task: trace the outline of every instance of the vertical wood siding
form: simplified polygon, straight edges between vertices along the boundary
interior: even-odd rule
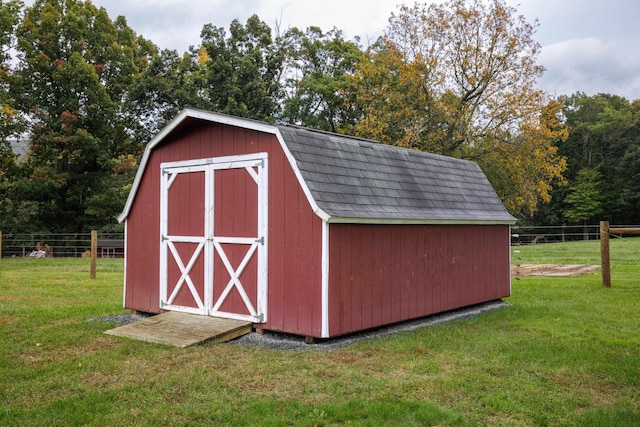
[[[238,169],[218,170],[214,172],[214,235],[220,237],[258,237],[258,186],[243,167]],[[242,273],[240,280],[245,291],[254,308],[257,307],[257,284],[258,280],[257,255],[254,254]],[[214,258],[214,283],[221,286],[214,286],[213,293],[214,302],[218,300],[231,277],[222,260],[220,254],[216,251]],[[233,288],[218,311],[250,315],[237,289]],[[241,263],[250,248],[248,245],[241,245],[221,244],[225,254],[235,270]]]
[[[225,125],[188,120],[188,125],[177,129],[155,148],[151,155],[127,220],[127,263],[125,307],[135,310],[155,313],[159,312],[159,275],[160,229],[159,220],[160,186],[160,163],[165,162],[264,152],[269,153],[268,195],[269,199],[268,286],[268,323],[261,326],[267,329],[320,337],[321,330],[321,220],[313,213],[275,136]],[[225,171],[216,183],[216,207],[226,213],[215,221],[216,236],[229,231],[238,235],[254,233],[253,195],[237,189],[251,188],[247,173],[242,171]],[[179,199],[180,206],[170,208],[181,210],[175,217],[194,219],[172,225],[187,233],[197,233],[198,214],[192,214],[190,209],[198,210],[203,203],[195,193],[204,194],[204,189],[195,188]],[[214,279],[224,281],[222,287],[228,282],[228,273],[217,261],[214,268],[221,276]],[[241,250],[229,254],[236,266],[242,257]],[[239,297],[233,295],[228,306],[240,305]],[[181,250],[186,253],[193,249],[185,246]],[[253,279],[247,278],[247,286],[251,289],[251,283]],[[214,292],[221,292],[214,285]]]
[[[178,174],[168,192],[168,234],[176,236],[204,236],[204,200],[202,196],[204,194],[205,178],[204,172]],[[198,257],[198,261],[193,266],[189,274],[201,299],[204,294],[204,262],[202,257]],[[171,295],[181,276],[181,271],[173,256],[168,255],[168,285],[167,295]],[[183,283],[174,301],[175,305],[197,308],[197,304],[187,285]],[[192,243],[183,243],[175,243],[176,249],[182,262],[186,266],[199,245]]]
[[[329,291],[330,310],[329,319],[330,335],[334,336],[406,320],[505,297],[510,294],[509,259],[509,225],[380,225],[330,224],[330,268]]]

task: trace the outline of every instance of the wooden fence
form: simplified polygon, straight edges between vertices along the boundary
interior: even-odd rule
[[[3,234],[0,230],[0,264],[3,256],[27,256],[26,247],[31,252],[36,242],[45,241],[64,242],[64,246],[60,244],[51,246],[53,254],[59,253],[63,256],[79,256],[84,253],[91,256],[90,278],[96,278],[96,257],[122,257],[124,253],[124,241],[121,234],[104,235],[100,240],[95,230],[90,233],[90,241],[86,239],[87,235],[49,235],[49,240],[45,236],[35,235],[26,235],[17,239],[14,235],[5,236],[11,253],[7,254],[3,253]],[[531,244],[542,242],[548,243],[564,241],[579,238],[589,239],[595,237],[600,238],[602,279],[604,287],[611,288],[610,235],[640,235],[640,227],[610,227],[608,221],[601,221],[599,230],[591,232],[585,227],[576,232],[566,232],[572,228],[566,226],[550,227],[513,227],[512,230],[520,233],[513,234],[512,245]],[[68,242],[82,242],[77,245],[69,245]]]
[[[38,249],[43,250],[47,257],[88,257],[91,250],[91,233],[15,233],[3,231],[2,238],[2,248],[1,257],[6,258],[14,258],[36,256]],[[97,244],[97,257],[102,258],[122,258],[124,254],[124,238],[123,233],[99,233]]]
[[[640,228],[632,227],[621,227],[609,228],[609,221],[600,221],[600,228],[601,258],[601,265],[603,286],[607,288],[611,288],[611,275],[610,252],[610,246],[609,242],[611,234],[616,235],[640,235]]]
[[[77,257],[90,258],[90,279],[96,279],[96,258],[124,257],[124,241],[122,233],[115,233],[103,234],[99,240],[97,231],[93,229],[90,233],[70,234],[54,234],[40,233],[24,234],[4,233],[0,232],[0,264],[3,257],[22,257],[41,258],[54,256],[63,257]]]

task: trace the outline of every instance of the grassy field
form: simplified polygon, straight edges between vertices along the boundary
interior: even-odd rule
[[[512,246],[512,261],[525,263],[576,264],[600,264],[600,240],[591,240],[589,241],[575,241],[563,243],[541,244],[525,246]],[[611,238],[610,242],[611,264],[615,267],[639,266],[640,262],[640,237],[634,238]]]
[[[3,259],[0,265],[0,426],[57,425],[252,425],[256,426],[411,425],[537,425],[640,426],[640,265],[634,261],[640,253],[640,239],[626,239],[622,242],[612,241],[613,288],[603,289],[599,273],[579,278],[523,278],[514,282],[509,306],[477,317],[383,338],[363,341],[332,352],[275,350],[231,344],[209,345],[180,349],[103,335],[114,323],[88,320],[122,313],[122,261],[99,259],[97,280],[90,281],[88,260],[68,259]],[[517,255],[524,262],[549,262],[551,251],[554,262],[563,262],[562,253],[569,259],[578,251],[598,252],[597,242],[566,244],[567,250],[553,244],[519,248]],[[624,252],[630,261],[615,261]]]

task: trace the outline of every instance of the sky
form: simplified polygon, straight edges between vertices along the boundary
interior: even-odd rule
[[[631,100],[640,99],[640,32],[637,21],[640,16],[640,2],[633,0],[506,0],[507,4],[514,7],[532,24],[537,19],[539,24],[534,37],[543,47],[537,62],[546,68],[545,74],[538,82],[540,88],[555,96],[574,93],[578,91],[591,95],[602,93],[616,94]],[[244,24],[249,16],[256,14],[273,29],[278,25],[283,31],[292,26],[304,29],[314,24],[326,32],[335,27],[343,31],[347,39],[360,38],[362,47],[382,35],[392,12],[397,11],[400,0],[92,0],[94,5],[105,8],[113,20],[118,15],[125,16],[129,25],[138,34],[150,40],[161,48],[175,49],[181,53],[200,42],[200,30],[206,24],[227,28],[234,18]],[[435,0],[424,0],[419,3],[431,3]],[[415,1],[406,1],[409,6]]]

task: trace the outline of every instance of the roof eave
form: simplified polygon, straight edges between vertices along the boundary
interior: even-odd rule
[[[424,225],[512,225],[517,222],[517,218],[507,219],[457,219],[435,218],[379,218],[357,217],[331,216],[327,222],[332,223],[338,223],[345,224],[349,223],[358,224],[391,224]]]

